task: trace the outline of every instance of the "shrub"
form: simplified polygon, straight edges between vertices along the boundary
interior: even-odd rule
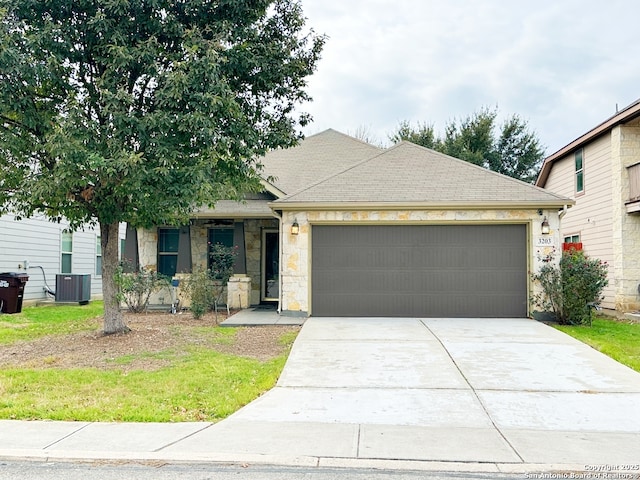
[[[234,265],[237,254],[237,247],[227,247],[220,244],[216,244],[211,246],[209,254],[211,259],[211,269],[194,272],[187,277],[183,284],[183,290],[186,296],[190,297],[192,314],[196,320],[209,311],[213,309],[217,312],[218,306],[222,298],[223,293],[229,279],[233,274]]]
[[[553,264],[554,253],[543,258],[543,265],[538,273],[532,276],[533,280],[540,282],[543,293],[533,296],[533,302],[544,310],[553,312],[557,321],[563,324],[583,324],[589,322],[591,313],[589,308],[598,306],[602,300],[602,292],[608,283],[607,277],[608,265],[600,260],[589,258],[583,251],[573,249],[563,252],[558,267]]]
[[[237,247],[227,247],[221,244],[216,244],[211,246],[209,253],[211,261],[211,268],[210,272],[211,278],[215,280],[214,287],[215,295],[214,300],[217,311],[217,306],[220,302],[224,289],[227,284],[229,279],[233,274],[234,266],[238,251]]]
[[[209,256],[211,260],[211,270],[210,270],[212,278],[223,280],[224,285],[233,274],[235,261],[238,254],[238,247],[227,247],[221,244],[216,244],[211,246],[209,253]]]
[[[214,299],[213,282],[209,271],[205,270],[200,270],[189,274],[182,282],[182,291],[190,300],[190,310],[195,319],[199,319],[214,306]]]
[[[115,280],[116,284],[119,288],[118,299],[125,302],[130,312],[139,313],[146,310],[148,306],[150,297],[152,293],[161,289],[169,286],[169,279],[156,271],[143,268],[129,273],[125,273],[129,267],[122,262],[116,272]]]

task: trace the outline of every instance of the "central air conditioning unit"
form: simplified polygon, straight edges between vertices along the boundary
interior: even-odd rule
[[[56,274],[56,280],[55,301],[68,303],[72,302],[76,302],[81,304],[85,304],[89,303],[91,296],[91,274]]]

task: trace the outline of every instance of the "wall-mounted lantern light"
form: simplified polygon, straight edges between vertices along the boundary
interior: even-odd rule
[[[291,226],[291,234],[294,235],[298,235],[299,233],[299,225],[296,218],[294,221]]]
[[[541,225],[541,233],[545,235],[548,235],[550,232],[550,228],[549,223],[546,216],[545,216],[543,221]]]

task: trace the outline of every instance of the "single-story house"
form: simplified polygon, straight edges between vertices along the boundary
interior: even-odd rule
[[[531,315],[529,299],[535,288],[529,274],[539,268],[542,256],[560,248],[559,220],[573,200],[408,142],[384,150],[330,129],[302,141],[297,147],[269,152],[261,161],[264,166],[264,191],[241,202],[219,201],[214,208],[196,211],[189,225],[160,227],[136,231],[137,256],[141,265],[171,275],[207,267],[208,245],[219,243],[238,246],[240,251],[236,264],[237,281],[249,284],[248,304],[275,302],[281,315],[304,316],[515,317]],[[235,287],[230,285],[229,302],[234,302]]]
[[[620,111],[546,158],[536,182],[537,186],[558,194],[575,199],[575,205],[563,219],[560,237],[562,242],[580,244],[587,255],[609,263],[608,284],[604,291],[603,307],[624,312],[640,311],[640,99]]]

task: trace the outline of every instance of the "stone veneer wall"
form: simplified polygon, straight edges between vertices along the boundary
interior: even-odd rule
[[[613,194],[613,210],[612,214],[613,224],[613,248],[615,272],[615,278],[609,280],[614,283],[615,293],[615,307],[617,311],[626,312],[640,310],[640,301],[638,289],[640,282],[640,215],[626,213],[625,202],[629,200],[629,183],[627,167],[631,166],[640,162],[640,120],[636,120],[626,125],[622,125],[613,129],[611,133],[611,146]]]
[[[138,253],[140,266],[145,269],[157,271],[157,245],[158,241],[157,228],[150,229],[138,228],[137,232],[138,242]],[[172,300],[172,293],[169,288],[165,288],[152,294],[149,301],[149,305],[170,305]]]
[[[286,315],[305,315],[309,313],[311,296],[310,275],[311,271],[310,258],[311,241],[310,234],[310,225],[315,223],[338,224],[406,223],[415,224],[477,223],[481,224],[492,223],[529,223],[529,271],[537,271],[542,265],[541,258],[555,250],[560,251],[560,221],[557,209],[543,210],[543,215],[539,215],[537,210],[480,210],[458,211],[454,210],[414,211],[321,211],[303,212],[299,211],[283,212],[283,240],[281,261],[282,281],[282,293],[281,312]],[[547,236],[541,235],[541,224],[546,215],[552,232]],[[537,247],[536,240],[541,237],[551,238],[553,245],[546,247]],[[294,219],[298,222],[300,229],[298,236],[289,234]],[[529,293],[537,293],[539,287],[529,282]]]
[[[246,265],[247,275],[251,280],[250,304],[259,304],[261,300],[261,283],[262,233],[263,229],[279,229],[279,220],[275,219],[244,219],[244,231],[246,255]],[[197,221],[190,228],[192,267],[194,271],[206,268],[207,262],[207,246],[208,238],[207,227],[203,222]],[[138,229],[138,238],[139,257],[141,266],[155,270],[157,269],[157,229]],[[166,303],[167,293],[161,293],[164,302],[159,301],[158,295],[153,296],[154,303]]]
[[[251,290],[250,301],[252,305],[260,304],[261,300],[261,285],[262,281],[261,277],[262,245],[262,231],[265,229],[279,229],[279,220],[275,219],[249,219],[245,220],[244,229],[246,252],[246,262],[247,274],[251,279]]]
[[[192,271],[199,271],[207,269],[208,239],[207,227],[203,221],[195,221],[190,227],[190,237],[192,264]]]
[[[157,229],[148,229],[138,228],[138,252],[140,265],[141,267],[153,270],[157,270],[157,244],[158,242]]]

